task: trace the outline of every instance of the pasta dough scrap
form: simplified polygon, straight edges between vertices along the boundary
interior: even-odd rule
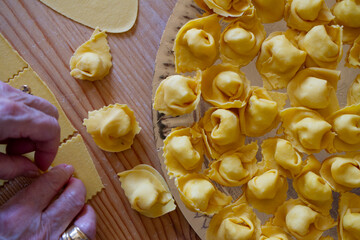
[[[206,111],[204,115],[200,120],[200,127],[203,128],[203,135],[206,147],[210,155],[214,159],[218,159],[220,155],[231,150],[236,149],[244,145],[245,136],[241,134],[239,117],[234,111],[230,110],[214,108],[211,108]]]
[[[186,114],[191,112],[195,110],[200,100],[201,92],[201,88],[202,74],[199,70],[194,78],[177,75],[173,75],[168,77],[160,83],[156,91],[155,95],[153,108],[158,111],[167,115],[176,116]]]
[[[253,13],[254,9],[254,7],[250,0],[203,0],[203,1],[206,5],[208,9],[210,9],[217,14],[224,17],[241,17],[244,15],[248,15]]]
[[[331,156],[325,159],[322,164],[320,172],[322,176],[332,188],[334,191],[341,192],[349,191],[354,188],[360,188],[360,154],[355,152],[353,153],[348,153],[344,155],[337,155]]]
[[[223,62],[227,62],[233,64],[233,65],[244,66],[251,62],[259,52],[262,43],[266,37],[266,33],[263,26],[257,18],[255,20],[246,22],[247,21],[236,20],[229,24],[222,33],[220,37],[220,57]]]
[[[263,80],[263,84],[266,89],[276,89],[285,88],[289,80],[294,77],[296,73],[302,66],[305,61],[306,57],[306,52],[299,49],[297,47],[293,42],[293,39],[289,39],[290,35],[282,32],[273,32],[265,39],[261,47],[260,54],[256,62],[256,67],[261,75]]]
[[[256,9],[256,12],[259,17],[263,23],[271,23],[276,22],[282,19],[284,15],[285,4],[286,0],[252,0],[252,2]]]
[[[338,212],[339,217],[338,234],[340,239],[349,240],[359,240],[360,232],[360,196],[353,193],[348,192],[340,195],[339,207]]]
[[[293,178],[299,174],[303,166],[302,156],[292,145],[289,141],[284,139],[275,137],[276,138],[269,138],[264,140],[261,145],[263,160],[261,163],[266,169],[274,169],[278,170],[280,174],[287,176],[289,178]]]
[[[212,162],[209,167],[205,172],[208,177],[218,183],[224,186],[229,186],[233,187],[242,185],[249,181],[256,173],[258,169],[257,164],[256,155],[258,151],[258,146],[256,141],[251,143],[243,146],[238,149],[227,152],[221,155],[218,160]]]
[[[312,239],[319,239],[323,232],[331,228],[336,225],[336,222],[332,219],[330,215],[324,215],[314,210],[308,206],[299,199],[288,199],[284,204],[280,206],[272,219],[270,219],[270,223],[273,225],[279,226],[284,228],[286,232],[287,232],[295,237],[299,240]]]
[[[331,153],[336,151],[333,146],[333,140],[336,134],[331,131],[332,127],[329,123],[325,121],[323,117],[318,113],[310,109],[302,107],[292,107],[281,111],[280,114],[282,121],[281,129],[279,129],[279,132],[284,131],[286,139],[291,142],[294,147],[299,151],[307,154],[319,152],[324,149]]]
[[[203,76],[201,86],[201,93],[204,100],[217,107],[224,108],[240,108],[245,105],[250,93],[250,81],[246,77],[244,73],[239,70],[239,68],[230,64],[220,64],[218,65],[214,65],[209,68],[203,72]]]
[[[311,206],[315,210],[325,215],[329,214],[329,212],[332,207],[333,198],[332,195],[332,190],[330,186],[319,174],[321,163],[311,154],[307,159],[305,165],[300,173],[295,178],[293,182],[293,186],[298,195],[300,199]]]
[[[268,221],[266,224],[261,227],[261,235],[259,240],[290,240],[291,238],[282,228],[277,226],[271,225],[272,224]]]
[[[261,232],[260,225],[260,221],[256,215],[253,210],[247,203],[244,199],[244,197],[240,197],[236,202],[224,208],[217,214],[213,216],[211,220],[208,228],[206,234],[206,240],[217,240],[219,239],[228,240],[240,239],[245,240],[255,240],[259,239]]]
[[[164,155],[165,160],[164,162],[170,178],[177,177],[190,173],[197,172],[201,172],[202,164],[204,160],[203,153],[204,155],[204,143],[203,143],[201,130],[195,124],[192,128],[173,128],[171,132],[164,141]]]
[[[254,86],[251,90],[251,94],[249,99],[247,105],[239,110],[241,132],[247,136],[254,137],[261,136],[275,128],[279,123],[280,119],[279,115],[279,111],[285,106],[287,95],[283,93],[273,92],[267,91],[266,89]]]
[[[175,184],[177,187],[180,194],[181,199],[185,205],[189,210],[209,215],[217,213],[232,201],[232,197],[225,194],[219,191],[210,181],[207,177],[201,174],[192,173],[180,177],[175,179]]]
[[[100,80],[104,78],[109,72],[112,66],[110,50],[106,37],[107,37],[105,31],[101,31],[97,27],[89,40],[76,49],[74,54],[70,60],[71,76],[78,79],[91,81]]]
[[[191,71],[199,69],[203,70],[213,64],[218,57],[219,53],[218,49],[221,29],[217,14],[207,16],[191,20],[181,27],[177,34],[173,48],[175,59],[175,70],[177,73]]]
[[[79,0],[75,1],[71,0],[63,0],[59,1],[55,0],[39,0],[44,4],[63,15],[77,22],[95,29],[97,27],[108,32],[119,33],[128,31],[134,24],[136,20],[138,11],[138,0],[108,0],[104,1],[100,0]]]
[[[310,67],[312,68],[307,68],[298,72],[295,76],[289,83],[287,87],[287,91],[290,101],[291,106],[296,107],[301,106],[309,108],[318,111],[322,116],[326,117],[340,109],[336,94],[337,84],[340,78],[340,71],[321,68]]]
[[[152,167],[148,165],[144,164],[140,164],[130,170],[124,171],[118,174],[121,185],[130,203],[132,208],[137,211],[143,215],[148,217],[155,218],[163,215],[174,210],[175,210],[176,206],[173,199],[169,189],[165,181],[158,171]]]
[[[306,67],[319,67],[323,68],[336,69],[337,66],[341,59],[343,54],[342,33],[342,27],[335,25],[327,26],[321,25],[317,25],[308,32],[307,33],[303,32],[300,34],[298,43],[300,48],[307,53],[307,55],[305,63]]]
[[[88,114],[88,119],[84,119],[83,125],[86,126],[87,132],[91,134],[96,144],[102,149],[109,152],[118,152],[123,151],[130,148],[133,142],[135,135],[139,133],[141,129],[136,119],[133,111],[125,104],[116,104],[112,105],[109,105],[98,110],[90,111]]]
[[[347,94],[347,105],[360,104],[360,74],[358,74],[349,88]]]
[[[345,66],[350,67],[356,68],[360,68],[360,33],[359,35],[354,41],[350,49],[349,50],[346,58],[346,62]]]
[[[326,5],[325,0],[287,0],[285,10],[284,18],[287,23],[288,27],[290,27],[302,31],[309,31],[313,27],[317,25],[326,25],[335,18],[331,13],[330,9]]]

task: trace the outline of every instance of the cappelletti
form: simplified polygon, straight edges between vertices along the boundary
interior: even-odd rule
[[[285,4],[286,0],[252,0],[254,6],[255,6],[257,14],[263,23],[271,23],[276,22],[282,19],[284,15]]]
[[[254,7],[250,0],[200,0],[195,1],[200,3],[198,4],[201,6],[207,5],[206,6],[205,10],[209,9],[219,15],[225,17],[241,17],[244,15],[253,15],[254,13]]]
[[[354,41],[351,47],[348,52],[346,60],[346,64],[345,64],[347,67],[360,68],[360,33],[359,35]]]
[[[360,235],[360,196],[349,192],[341,194],[339,204],[339,208],[338,212],[339,218],[338,234],[341,239],[348,240],[358,240]]]
[[[360,73],[354,80],[350,87],[349,88],[347,94],[347,105],[360,104]]]

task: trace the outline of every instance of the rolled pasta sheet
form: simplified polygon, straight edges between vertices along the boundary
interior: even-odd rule
[[[266,37],[266,33],[264,28],[258,18],[253,19],[255,20],[248,21],[236,20],[229,24],[222,33],[220,37],[220,57],[223,62],[231,63],[231,64],[239,66],[244,66],[251,62],[259,52],[262,43]]]
[[[281,138],[276,137],[274,138],[269,138],[264,140],[261,145],[261,149],[263,159],[260,164],[268,169],[275,169],[279,171],[279,173],[289,178],[293,178],[300,173],[303,166],[302,154],[298,152],[288,140]]]
[[[335,149],[339,152],[344,151],[357,151],[360,147],[360,104],[356,104],[349,106],[347,106],[337,111],[327,118],[327,120],[332,126],[333,130],[336,134],[334,141],[334,145]]]
[[[298,72],[295,76],[289,83],[287,87],[287,91],[290,101],[291,106],[296,107],[301,106],[309,108],[319,112],[322,116],[326,117],[340,109],[339,105],[337,95],[336,97],[337,84],[340,78],[340,71],[321,68],[310,67],[312,68],[307,68]]]
[[[261,22],[266,23],[273,23],[279,21],[283,18],[284,14],[285,4],[286,0],[251,0],[254,5],[258,16],[261,20]]]
[[[224,108],[240,108],[245,105],[250,93],[250,81],[246,77],[244,73],[240,71],[239,67],[229,64],[221,64],[212,66],[203,72],[201,87],[201,93],[204,100],[217,107]]]
[[[326,0],[288,0],[286,1],[284,18],[287,23],[288,27],[293,28],[297,30],[304,31],[309,31],[313,27],[317,25],[326,25],[335,18],[334,17],[324,1]]]
[[[272,225],[283,227],[287,233],[293,235],[296,239],[301,240],[313,239],[316,240],[320,238],[323,232],[335,226],[336,222],[332,219],[330,215],[324,215],[308,206],[303,202],[299,199],[288,199],[284,204],[279,207],[273,218],[269,220]]]
[[[273,92],[268,91],[264,88],[256,87],[252,87],[251,94],[249,99],[247,105],[240,109],[239,110],[240,124],[241,128],[241,132],[247,136],[254,137],[261,136],[275,128],[276,128],[280,121],[279,113],[281,109],[285,106],[287,95],[283,93]]]
[[[205,143],[206,148],[211,158],[218,159],[220,155],[224,153],[238,148],[244,145],[245,140],[245,136],[241,134],[239,117],[237,111],[233,110],[225,109],[211,108],[206,111],[204,115],[200,120],[199,124],[203,131],[203,135]]]
[[[258,151],[258,146],[256,141],[251,143],[243,146],[236,150],[230,151],[225,153],[220,156],[218,160],[212,162],[208,168],[205,173],[209,178],[220,184],[224,186],[228,186],[232,187],[236,186],[240,186],[244,184],[250,180],[256,173],[258,169],[256,155]]]
[[[360,104],[360,73],[354,80],[353,82],[349,88],[347,94],[347,105]]]
[[[206,240],[215,240],[222,239],[227,240],[238,239],[251,240],[255,240],[259,239],[261,232],[260,224],[262,224],[251,207],[247,204],[243,197],[240,197],[236,202],[224,208],[217,214],[213,216],[210,222],[206,235]]]
[[[163,80],[158,87],[156,91],[154,101],[153,108],[158,111],[167,115],[175,116],[182,115],[189,113],[195,110],[198,105],[200,101],[201,91],[201,83],[202,75],[201,71],[197,71],[196,76],[192,78],[179,75],[172,75]]]
[[[177,73],[186,72],[190,72],[199,69],[203,70],[210,66],[215,62],[219,55],[219,41],[221,28],[219,22],[219,17],[215,14],[188,21],[178,32],[176,36],[173,48],[175,59],[175,69]]]
[[[284,131],[285,137],[298,151],[308,154],[320,152],[322,149],[326,149],[330,153],[336,152],[333,146],[333,142],[335,135],[335,133],[331,131],[332,127],[329,123],[325,121],[323,117],[318,113],[310,109],[302,107],[292,107],[281,111],[280,116],[281,116],[282,124],[279,132]]]
[[[200,172],[201,170],[204,159],[204,145],[201,131],[196,124],[194,126],[186,128],[178,127],[180,128],[174,128],[164,141],[163,155],[165,160],[164,162],[166,166],[167,172],[170,178],[177,177],[191,173]]]
[[[354,41],[352,45],[347,54],[345,66],[355,68],[360,68],[360,33],[359,35]]]
[[[118,174],[122,187],[130,203],[132,208],[140,213],[145,216],[153,218],[161,216],[176,209],[176,206],[173,199],[169,189],[165,181],[160,174],[160,173],[150,166],[144,164],[140,164],[130,170],[124,171]]]
[[[298,194],[299,199],[300,199],[309,205],[315,210],[327,216],[332,206],[333,201],[332,190],[330,186],[320,175],[320,170],[321,164],[312,154],[306,159],[306,163],[299,175],[297,175],[293,182],[293,186],[295,190]]]
[[[349,240],[358,240],[360,235],[360,196],[353,193],[347,192],[348,193],[343,193],[340,197],[338,213],[339,217],[338,234],[340,239]]]
[[[231,196],[228,196],[217,189],[215,186],[205,175],[201,174],[191,173],[193,174],[188,174],[175,179],[175,184],[179,192],[181,199],[187,208],[192,211],[202,213],[208,215],[217,213],[232,201]]]
[[[299,69],[302,67],[307,55],[305,51],[300,50],[297,46],[294,39],[292,39],[293,34],[289,34],[282,32],[273,32],[265,39],[261,47],[260,53],[257,59],[256,63],[256,67],[262,77],[263,81],[263,86],[267,89],[278,89],[285,88],[287,85],[289,80],[293,78]]]
[[[271,224],[268,220],[261,228],[261,235],[259,240],[288,240],[292,239],[281,227],[272,225]]]
[[[125,104],[114,104],[102,108],[98,110],[90,111],[88,114],[88,118],[83,120],[83,124],[86,128],[87,132],[90,133],[96,144],[102,149],[109,152],[118,152],[123,151],[130,148],[134,141],[135,135],[139,133],[141,129],[138,122],[137,122],[133,111]]]
[[[343,26],[344,32],[343,42],[349,44],[353,43],[354,40],[359,36],[360,32],[360,3],[356,0],[340,0],[336,2],[336,4],[331,8],[332,12],[335,17],[334,22],[338,24]]]
[[[254,7],[250,0],[196,0],[196,2],[200,2],[199,6],[204,6],[203,4],[207,5],[203,9],[205,10],[209,10],[221,16],[234,18],[241,17],[245,15],[254,15]]]
[[[305,65],[307,67],[318,67],[332,69],[336,69],[342,57],[343,53],[343,45],[342,41],[343,29],[338,25],[325,26],[323,25],[314,26],[308,33],[303,32],[300,34],[298,44],[301,50],[305,51],[307,54]]]
[[[345,155],[335,155],[328,158],[323,161],[320,172],[321,175],[327,182],[332,188],[335,192],[342,192],[349,191],[354,188],[360,188],[360,153],[348,153]]]

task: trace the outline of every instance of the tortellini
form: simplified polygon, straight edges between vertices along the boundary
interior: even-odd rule
[[[331,209],[333,200],[332,194],[332,190],[330,186],[319,174],[321,164],[314,156],[310,155],[307,159],[306,164],[303,168],[300,174],[295,178],[293,182],[293,186],[297,193],[300,199],[306,203],[311,205],[313,209],[324,214],[329,214],[329,210]]]
[[[287,34],[282,32],[273,32],[265,39],[261,47],[260,54],[256,62],[256,67],[263,79],[263,84],[266,89],[276,89],[285,88],[288,82],[291,78],[295,76],[296,72],[300,69],[305,61],[307,53],[297,48],[293,42],[293,40],[288,38]]]
[[[113,104],[115,105],[110,105],[97,110],[92,111],[88,113],[88,119],[84,119],[83,125],[86,126],[87,133],[90,133],[96,144],[102,149],[109,152],[118,152],[123,151],[130,148],[133,143],[134,136],[139,133],[141,129],[136,119],[133,111],[125,104]]]
[[[335,22],[338,24],[343,25],[344,29],[344,43],[348,43],[349,44],[353,42],[360,33],[360,3],[356,0],[340,0],[333,6],[332,11],[335,17]]]
[[[360,188],[360,153],[348,153],[345,155],[335,155],[328,158],[323,161],[320,172],[322,177],[324,178],[333,189],[335,191],[340,192],[349,191],[354,188]]]
[[[223,62],[227,62],[233,64],[233,65],[244,66],[251,62],[253,58],[257,55],[260,49],[262,43],[266,37],[266,33],[263,26],[257,18],[253,21],[246,22],[239,20],[235,21],[229,24],[222,33],[220,37],[220,57]]]
[[[280,119],[279,116],[279,112],[285,105],[287,95],[283,93],[273,92],[268,92],[266,89],[258,87],[252,87],[251,95],[246,106],[240,109],[239,111],[241,130],[241,132],[247,136],[254,137],[261,136],[275,128],[278,124]]]
[[[286,200],[287,196],[288,185],[286,177],[281,175],[278,170],[272,169],[265,171],[265,169],[259,173],[247,183],[247,185],[243,187],[246,197],[249,203],[255,208],[262,212],[269,214],[273,214],[280,205]]]
[[[307,154],[319,152],[323,149],[325,149],[329,152],[335,152],[333,145],[333,141],[335,134],[331,131],[332,127],[329,123],[325,121],[323,117],[318,113],[310,109],[302,107],[293,107],[282,110],[280,114],[282,121],[282,127],[281,132],[283,130],[285,134],[285,138],[290,141],[295,148],[301,152],[307,153]]]
[[[255,240],[259,239],[261,230],[260,229],[260,221],[256,215],[253,210],[246,202],[243,197],[240,197],[235,203],[228,206],[223,209],[217,214],[213,216],[210,222],[206,235],[206,240],[220,240],[218,239],[227,240]]]
[[[292,145],[289,141],[281,138],[268,138],[263,141],[261,145],[263,160],[262,164],[265,168],[272,169],[276,169],[282,174],[289,178],[293,178],[300,173],[303,166],[302,156]]]
[[[293,235],[296,239],[300,240],[313,239],[319,239],[323,232],[332,227],[336,225],[336,224],[330,215],[324,215],[314,210],[298,199],[290,199],[285,202],[282,206],[280,206],[275,214],[274,218],[270,219],[271,224],[279,226],[284,227],[287,232]]]
[[[180,194],[181,199],[185,205],[189,210],[209,215],[217,213],[232,201],[231,196],[227,196],[216,188],[206,176],[199,174],[191,173],[193,174],[188,174],[175,179],[175,183],[177,187]]]
[[[215,65],[209,68],[203,72],[203,75],[201,87],[202,96],[204,99],[206,101],[217,107],[226,108],[240,108],[245,105],[247,100],[250,93],[250,81],[246,78],[244,73],[240,71],[238,67],[228,64],[221,64],[219,65]]]
[[[340,71],[320,68],[311,67],[313,68],[307,68],[298,72],[294,78],[290,81],[287,87],[287,91],[290,101],[291,106],[296,107],[301,106],[309,108],[317,111],[325,117],[338,110],[339,110],[339,105],[338,100],[336,95],[337,85],[340,78]]]
[[[347,67],[360,68],[360,33],[359,36],[355,39],[353,44],[348,52],[348,54],[346,60],[346,65]]]
[[[335,69],[340,61],[342,57],[343,53],[342,36],[342,27],[335,25],[327,26],[319,25],[314,27],[307,33],[303,32],[300,34],[298,44],[300,48],[307,53],[307,55],[305,63],[306,67],[319,67],[324,68]]]
[[[206,175],[211,179],[220,184],[224,186],[240,186],[244,184],[252,178],[256,173],[258,169],[257,164],[256,155],[258,151],[258,147],[257,142],[253,142],[249,144],[241,147],[239,149],[227,152],[220,156],[218,160],[212,162],[206,172]]]
[[[131,205],[131,207],[140,213],[148,217],[155,218],[163,215],[174,210],[175,210],[176,206],[173,199],[169,189],[165,181],[160,174],[155,169],[148,165],[140,164],[130,170],[124,171],[118,174],[122,187]]]
[[[153,108],[158,111],[167,115],[175,116],[189,113],[195,110],[200,100],[201,92],[201,82],[202,76],[201,71],[198,71],[196,76],[194,78],[177,75],[173,75],[168,77],[160,83],[156,91],[155,95]]]
[[[262,233],[259,240],[290,240],[291,238],[281,227],[272,225],[268,221],[266,224],[261,227],[261,233]]]
[[[347,94],[347,105],[360,104],[360,73],[353,82],[349,88]]]
[[[341,194],[339,204],[339,208],[338,212],[339,218],[339,224],[338,231],[339,239],[348,240],[360,240],[360,196],[350,192]]]
[[[172,129],[171,133],[167,137],[164,141],[164,153],[165,163],[168,174],[170,178],[174,177],[178,177],[186,174],[194,172],[198,172],[201,170],[204,159],[203,155],[204,153],[204,145],[201,132],[195,123],[194,127],[188,128],[178,128]]]
[[[288,26],[295,29],[302,31],[309,31],[313,27],[317,25],[326,25],[335,18],[331,13],[329,9],[326,5],[325,0],[287,0],[285,8],[285,14],[284,18]]]
[[[226,17],[240,17],[244,15],[248,15],[253,14],[254,10],[254,6],[252,4],[250,0],[203,0],[203,1],[209,9],[221,16]]]
[[[256,9],[256,12],[259,17],[263,23],[271,23],[276,22],[282,19],[284,14],[285,4],[286,0],[252,0],[253,3]]]
[[[218,48],[221,28],[219,22],[218,16],[215,14],[192,20],[186,23],[177,33],[173,49],[175,57],[175,69],[177,73],[197,70],[198,69],[202,70],[212,65],[216,60],[218,58],[219,52]]]
[[[211,108],[206,111],[203,117],[200,121],[200,127],[202,127],[206,146],[208,151],[213,159],[218,159],[220,155],[226,152],[231,150],[236,149],[244,145],[245,137],[240,130],[240,122],[236,111],[215,108]]]

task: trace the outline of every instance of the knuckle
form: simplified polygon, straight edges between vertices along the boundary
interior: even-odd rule
[[[85,202],[85,198],[83,194],[78,191],[74,190],[73,190],[66,192],[64,198],[65,196],[65,202],[70,206],[77,209],[81,209],[84,206]]]
[[[1,115],[6,116],[15,116],[23,113],[25,109],[23,108],[22,104],[20,104],[16,102],[4,99],[1,99],[0,110]]]

